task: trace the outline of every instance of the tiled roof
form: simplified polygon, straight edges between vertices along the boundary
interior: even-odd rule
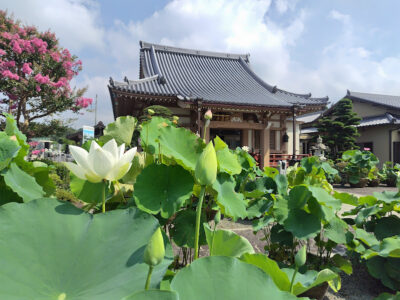
[[[400,124],[400,117],[389,113],[384,113],[386,114],[376,116],[366,117],[362,119],[359,123],[361,123],[356,127],[363,127],[380,125],[391,124]]]
[[[377,94],[368,93],[354,92],[348,90],[347,93],[346,97],[349,98],[353,98],[362,101],[387,106],[393,108],[400,109],[400,96],[387,95]]]
[[[296,119],[298,122],[309,123],[310,123],[316,120],[320,117],[323,112],[324,111],[316,111],[318,112],[314,112],[302,115],[297,117]]]
[[[174,96],[181,100],[192,101],[198,99],[206,102],[225,103],[243,105],[289,107],[293,105],[316,105],[323,106],[328,103],[328,97],[322,98],[312,98],[310,94],[296,94],[282,90],[265,82],[253,72],[250,66],[248,54],[242,55],[193,50],[152,44],[140,41],[140,73],[142,78],[138,80],[128,80],[126,77],[124,82],[110,81],[111,87],[118,90],[140,94],[167,96]]]

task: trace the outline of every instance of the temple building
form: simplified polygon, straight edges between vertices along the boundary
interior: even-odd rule
[[[299,124],[296,120],[296,116],[324,109],[328,102],[328,97],[320,98],[311,97],[311,93],[307,94],[298,94],[286,91],[263,81],[251,68],[248,54],[243,55],[186,49],[153,44],[140,41],[140,57],[139,80],[133,80],[126,78],[121,82],[110,79],[109,90],[111,98],[114,117],[129,115],[138,117],[148,105],[162,105],[167,107],[176,115],[180,117],[180,126],[185,127],[195,132],[200,132],[204,123],[203,114],[208,109],[212,109],[213,117],[206,135],[206,141],[218,135],[232,148],[239,146],[248,146],[251,153],[260,155],[260,166],[275,165],[278,159],[299,158]]]

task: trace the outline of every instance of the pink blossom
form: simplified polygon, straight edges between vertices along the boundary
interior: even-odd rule
[[[36,91],[39,92],[41,91],[41,89],[39,85],[36,85]]]
[[[34,155],[38,155],[40,152],[40,150],[33,150],[32,153]]]
[[[16,74],[15,74],[8,70],[4,70],[3,72],[2,70],[2,74],[5,78],[6,77],[10,79],[19,80],[19,76]]]
[[[76,104],[77,106],[83,108],[87,108],[91,103],[92,105],[93,99],[89,98],[79,97],[76,99]]]
[[[11,40],[13,36],[13,35],[8,32],[3,32],[1,35],[3,38]]]
[[[13,40],[12,43],[13,51],[19,54],[23,53],[22,52],[22,50],[19,44],[16,40]]]
[[[48,46],[47,42],[43,41],[43,40],[36,37],[31,40],[32,45],[34,45],[39,53],[43,54],[47,52],[47,46]]]
[[[0,55],[5,55],[6,53],[7,52],[1,49],[0,50]]]
[[[56,82],[49,83],[52,85],[52,86],[58,88],[64,86],[68,84],[67,78],[63,77],[62,77]]]
[[[50,82],[49,76],[48,75],[44,76],[43,77],[40,73],[38,74],[34,77],[37,82],[41,84],[46,84]]]
[[[57,52],[54,52],[50,53],[51,58],[55,61],[58,62],[60,61],[60,54]]]
[[[32,69],[30,67],[31,63],[24,63],[23,65],[22,72],[29,75],[30,74],[32,73]]]
[[[34,47],[32,46],[31,41],[27,40],[26,40],[21,39],[18,41],[23,50],[24,50],[29,53],[34,53],[35,51]]]
[[[16,64],[15,61],[8,61],[4,62],[3,66],[7,68],[10,68],[15,67]]]
[[[36,147],[39,143],[35,141],[30,142],[28,144],[32,147]]]

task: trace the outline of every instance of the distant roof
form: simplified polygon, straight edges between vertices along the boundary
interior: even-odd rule
[[[110,87],[122,91],[137,94],[178,97],[176,98],[186,101],[201,100],[205,102],[244,105],[287,107],[295,105],[316,106],[325,106],[328,102],[328,97],[320,98],[313,98],[310,94],[297,94],[280,89],[265,82],[252,71],[249,61],[249,54],[231,54],[179,48],[153,44],[140,41],[140,80],[130,80],[125,78],[123,83],[110,79]]]
[[[396,124],[400,124],[400,116],[394,115],[389,113],[385,113],[385,114],[375,116],[367,117],[366,117],[359,121],[359,125],[355,126],[358,127],[365,127],[381,125]],[[306,127],[308,128],[303,128],[300,130],[301,134],[315,133],[319,130],[315,127]],[[300,119],[301,117],[297,118]]]
[[[318,112],[314,112],[302,115],[296,118],[297,121],[299,122],[310,123],[316,120],[321,116],[324,111],[316,111]]]
[[[365,102],[369,102],[369,103],[382,105],[393,108],[400,109],[400,96],[377,94],[368,93],[354,92],[347,90],[347,94],[346,97]]]
[[[376,116],[366,117],[362,119],[359,123],[361,123],[356,127],[363,127],[380,125],[391,124],[400,124],[400,116],[398,116],[388,113],[384,113],[386,114]]]

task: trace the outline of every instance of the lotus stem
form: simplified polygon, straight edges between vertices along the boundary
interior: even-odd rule
[[[206,141],[206,132],[208,125],[209,127],[210,121],[208,118],[205,123],[204,129],[203,132],[203,140]]]
[[[290,289],[290,293],[293,294],[293,289],[294,281],[298,271],[298,267],[296,265],[295,272],[294,272],[291,280]]]
[[[105,213],[105,193],[106,187],[106,183],[104,180],[102,190],[102,213]]]
[[[203,201],[204,199],[206,186],[201,186],[201,188],[199,200],[196,210],[196,218],[195,237],[195,243],[194,248],[195,252],[194,255],[194,259],[195,261],[198,257],[199,247],[199,238],[200,226],[202,207]]]
[[[148,290],[150,285],[151,279],[152,274],[154,266],[153,268],[153,266],[149,266],[149,270],[148,272],[146,281],[145,286],[145,290]]]

